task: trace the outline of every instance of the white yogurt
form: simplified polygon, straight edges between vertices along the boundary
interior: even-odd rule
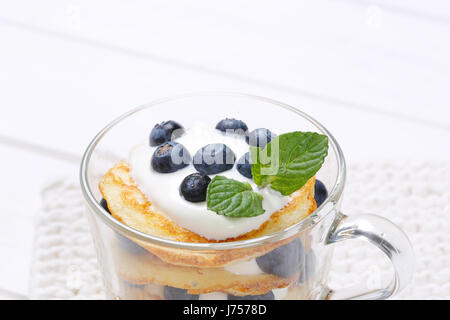
[[[225,266],[224,269],[234,274],[241,275],[253,275],[262,274],[263,272],[258,265],[256,261],[256,259],[251,259],[251,260],[231,265]]]
[[[173,173],[159,173],[153,170],[150,164],[152,156],[156,148],[145,143],[135,147],[130,151],[129,162],[133,179],[152,204],[152,209],[164,215],[183,227],[208,239],[221,240],[237,237],[260,227],[272,214],[285,206],[291,200],[291,196],[284,196],[268,187],[259,189],[253,181],[243,176],[237,171],[236,166],[229,170],[218,174],[238,181],[250,183],[254,191],[260,193],[263,197],[263,206],[265,213],[255,217],[235,218],[225,217],[207,209],[206,202],[194,203],[187,201],[180,196],[179,187],[183,179],[188,175],[197,171],[192,164]],[[181,137],[175,141],[185,146],[192,156],[203,146],[214,143],[224,143],[236,154],[236,163],[242,155],[249,151],[249,147],[243,136],[227,136],[212,127],[199,124],[192,127]],[[215,176],[209,175],[211,179]]]

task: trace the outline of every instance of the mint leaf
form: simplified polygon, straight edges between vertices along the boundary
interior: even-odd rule
[[[328,152],[328,140],[327,136],[311,132],[292,132],[277,136],[263,149],[256,147],[250,147],[252,163],[252,172],[255,183],[261,187],[269,185],[273,189],[278,191],[285,196],[291,194],[301,188],[321,167]]]
[[[221,176],[215,176],[207,187],[207,209],[213,211],[218,214],[230,217],[251,217],[263,214],[265,211],[262,207],[262,201],[263,197],[258,193],[254,192],[250,184],[241,182]]]

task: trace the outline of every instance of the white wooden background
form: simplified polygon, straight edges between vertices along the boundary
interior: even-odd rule
[[[340,142],[349,162],[371,159],[437,159],[450,158],[450,2],[446,0],[385,0],[235,1],[93,0],[0,0],[0,193],[1,197],[0,260],[0,297],[27,297],[33,238],[33,219],[39,204],[39,192],[43,184],[57,176],[77,171],[80,157],[91,137],[111,119],[129,109],[157,98],[177,93],[211,90],[244,92],[272,97],[299,107],[317,118],[331,130]]]

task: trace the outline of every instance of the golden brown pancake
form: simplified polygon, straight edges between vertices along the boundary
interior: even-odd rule
[[[264,294],[273,289],[285,287],[294,282],[298,279],[300,272],[288,278],[283,278],[264,273],[253,275],[240,275],[232,273],[222,268],[203,268],[180,266],[166,263],[161,260],[152,254],[134,255],[124,250],[118,246],[114,246],[114,263],[116,271],[121,278],[133,284],[139,285],[148,284],[155,284],[187,289],[189,294],[200,294],[214,292],[218,291],[240,296]]]
[[[151,204],[132,179],[128,162],[121,161],[107,172],[99,184],[100,191],[107,202],[110,212],[116,219],[133,228],[147,234],[162,238],[182,242],[205,243],[229,242],[256,238],[271,234],[285,229],[301,220],[313,212],[316,208],[316,203],[314,199],[314,191],[315,177],[311,178],[304,186],[292,195],[292,200],[283,208],[275,213],[259,228],[237,237],[219,241],[210,240],[180,226],[162,214],[152,210]],[[184,266],[203,267],[220,267],[243,259],[247,260],[264,254],[292,240],[293,237],[278,242],[252,248],[245,248],[229,250],[203,251],[182,250],[143,242],[135,239],[130,239],[168,263]]]
[[[151,284],[144,287],[139,287],[135,286],[122,282],[120,285],[120,289],[119,296],[116,297],[116,299],[125,300],[165,300],[162,285],[158,290],[157,285]],[[281,300],[306,300],[311,298],[311,294],[309,288],[303,284],[299,285],[295,283],[287,287],[287,293]]]

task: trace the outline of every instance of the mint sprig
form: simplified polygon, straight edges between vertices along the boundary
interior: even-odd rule
[[[251,217],[263,214],[265,211],[262,207],[262,202],[263,198],[259,193],[254,192],[250,184],[227,178],[223,176],[215,176],[207,187],[207,209],[213,211],[218,214],[230,217]]]
[[[311,132],[290,132],[276,137],[262,149],[255,147],[250,148],[252,163],[252,172],[255,183],[261,187],[269,185],[273,189],[278,191],[283,195],[289,195],[301,188],[321,167],[328,152],[328,140],[327,136]]]

